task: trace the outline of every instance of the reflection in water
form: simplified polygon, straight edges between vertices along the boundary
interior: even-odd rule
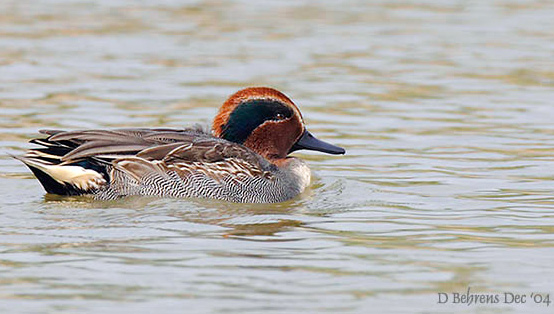
[[[130,312],[170,312],[185,308],[195,312],[449,312],[456,311],[541,312],[550,309],[536,304],[471,307],[464,305],[437,305],[437,292],[465,292],[470,285],[473,292],[552,292],[552,260],[554,204],[552,189],[554,153],[552,44],[554,7],[550,1],[391,3],[386,1],[274,2],[270,3],[171,1],[147,4],[121,0],[81,2],[61,0],[54,3],[11,1],[0,2],[0,135],[0,190],[0,271],[0,312],[100,312],[123,307]],[[210,122],[221,102],[234,91],[250,85],[269,85],[284,91],[297,101],[312,132],[346,148],[349,154],[340,158],[310,153],[303,155],[315,172],[311,188],[296,199],[280,204],[235,204],[206,200],[131,198],[103,203],[89,198],[46,195],[26,169],[6,154],[20,154],[40,128],[109,128],[135,126],[181,126]]]

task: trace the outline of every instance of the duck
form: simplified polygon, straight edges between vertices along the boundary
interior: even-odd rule
[[[47,193],[62,195],[89,195],[101,200],[111,200],[134,195],[181,198],[206,198],[238,203],[275,203],[287,201],[302,193],[310,184],[311,172],[306,162],[289,154],[302,149],[338,155],[345,154],[345,149],[317,139],[307,129],[301,112],[291,99],[278,90],[267,87],[249,87],[234,93],[223,103],[213,121],[211,131],[205,130],[198,126],[180,129],[164,128],[126,128],[106,130],[97,129],[68,131],[47,129],[38,131],[46,136],[29,140],[40,147],[27,150],[24,155],[14,157],[25,164],[39,181]]]

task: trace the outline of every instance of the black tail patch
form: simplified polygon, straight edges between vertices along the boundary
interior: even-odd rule
[[[73,186],[61,183],[53,179],[47,174],[41,170],[30,165],[26,164],[27,166],[33,173],[39,181],[47,193],[72,196],[73,195],[80,195],[84,194],[84,191],[77,189]]]

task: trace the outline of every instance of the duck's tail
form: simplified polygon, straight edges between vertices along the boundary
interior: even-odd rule
[[[22,156],[11,156],[24,163],[33,173],[48,193],[63,195],[80,195],[93,193],[105,186],[107,182],[105,176],[105,167],[99,167],[95,162],[86,159],[69,164],[62,162],[62,157],[74,148],[57,143],[51,142],[46,139],[34,139],[30,142],[36,144],[43,146],[43,148],[32,149]]]

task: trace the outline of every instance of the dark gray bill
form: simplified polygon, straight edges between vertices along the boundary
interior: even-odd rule
[[[289,152],[290,153],[300,149],[313,150],[331,154],[345,154],[345,150],[342,148],[325,142],[320,140],[315,137],[309,132],[306,129],[300,138],[292,147]]]

